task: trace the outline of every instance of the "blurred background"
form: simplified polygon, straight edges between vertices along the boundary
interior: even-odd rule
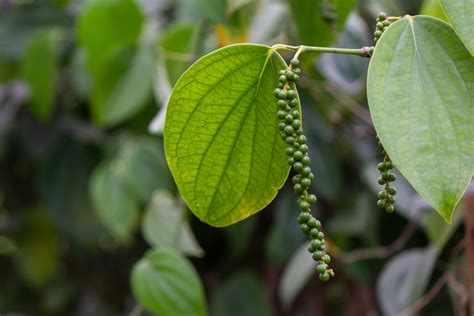
[[[226,45],[239,42],[300,44],[354,48],[372,45],[375,19],[381,10],[392,16],[425,13],[445,19],[436,0],[252,0],[49,0],[0,0],[0,315],[150,315],[135,298],[130,287],[130,271],[150,248],[173,248],[196,269],[205,291],[208,311],[212,316],[326,315],[467,315],[469,288],[465,274],[464,247],[463,202],[455,214],[452,225],[447,225],[413,190],[399,174],[395,185],[398,190],[396,212],[390,215],[376,208],[378,167],[381,157],[366,102],[365,88],[368,59],[353,56],[305,54],[302,59],[303,74],[299,88],[316,179],[313,189],[320,199],[315,211],[326,230],[337,277],[325,284],[319,281],[296,220],[298,209],[289,183],[271,204],[256,215],[228,228],[215,228],[205,225],[192,216],[179,196],[164,157],[162,134],[166,102],[179,76],[200,56]],[[179,245],[169,239],[169,234],[177,232],[183,236]]]

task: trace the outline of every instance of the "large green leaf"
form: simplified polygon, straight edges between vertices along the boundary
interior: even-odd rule
[[[261,210],[273,199],[287,177],[289,170],[285,153],[285,143],[281,140],[276,118],[277,105],[273,96],[273,90],[278,84],[278,71],[287,66],[281,56],[267,46],[243,44],[230,46],[216,51],[204,57],[194,64],[180,79],[174,89],[168,105],[164,134],[167,160],[181,194],[193,213],[203,221],[214,226],[226,226],[241,220]]]
[[[143,20],[143,16],[137,4],[132,0],[88,0],[78,20],[77,30],[79,42],[86,50],[89,69],[94,75],[107,60],[114,50],[132,45],[136,42],[141,30]]]
[[[26,47],[24,55],[21,62],[22,76],[29,87],[31,95],[30,106],[33,113],[40,119],[45,120],[49,118],[52,112],[54,103],[55,91],[58,63],[58,45],[59,35],[57,31],[53,30],[45,30],[38,33],[30,39]]]
[[[141,305],[148,310],[163,316],[202,316],[206,315],[206,305],[202,286],[198,275],[190,263],[184,258],[169,250],[155,250],[147,253],[144,258],[137,262],[134,267],[131,274],[131,284],[133,293]]]
[[[448,24],[435,18],[423,16],[405,18],[393,24],[383,35],[377,47],[369,67],[368,84],[368,100],[373,121],[377,132],[386,150],[399,170],[418,192],[426,200],[449,222],[454,208],[462,196],[471,178],[473,166],[474,148],[473,130],[474,122],[474,60]]]
[[[472,55],[474,55],[474,1],[470,0],[440,0],[443,8],[446,14],[454,29]]]

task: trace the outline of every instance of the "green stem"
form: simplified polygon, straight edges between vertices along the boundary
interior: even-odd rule
[[[327,47],[307,46],[303,45],[297,46],[293,46],[282,44],[276,44],[272,46],[272,50],[281,50],[298,51],[299,53],[306,52],[316,52],[331,53],[344,54],[355,55],[363,57],[367,57],[367,48],[352,49],[342,48]]]

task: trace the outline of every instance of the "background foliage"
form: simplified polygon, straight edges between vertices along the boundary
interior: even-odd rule
[[[161,0],[22,1],[0,0],[0,313],[13,312],[29,315],[119,315],[157,312],[161,315],[333,315],[399,314],[408,311],[438,280],[445,280],[439,293],[422,310],[421,315],[444,315],[465,313],[469,288],[466,282],[463,257],[462,204],[448,227],[399,175],[396,214],[388,215],[376,208],[379,152],[367,107],[365,88],[368,61],[359,57],[307,54],[302,61],[305,75],[300,81],[299,89],[315,174],[314,189],[321,200],[315,212],[325,223],[338,277],[326,284],[319,283],[296,221],[296,204],[289,184],[265,210],[227,229],[209,227],[190,215],[177,191],[164,158],[162,136],[165,108],[173,85],[191,63],[208,52],[228,44],[240,42],[327,45],[333,43],[341,47],[359,47],[371,44],[376,15],[382,10],[392,15],[427,13],[447,20],[437,1],[377,0],[344,1],[272,0]],[[334,23],[325,23],[326,4],[334,2],[337,18]]]

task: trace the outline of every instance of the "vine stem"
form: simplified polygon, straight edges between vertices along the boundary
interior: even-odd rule
[[[367,47],[356,49],[341,48],[329,47],[305,46],[306,45],[294,46],[283,44],[276,44],[272,46],[272,50],[281,50],[296,51],[295,58],[297,58],[301,53],[306,52],[317,52],[330,53],[345,54],[354,55],[362,57],[369,57],[367,51]]]

